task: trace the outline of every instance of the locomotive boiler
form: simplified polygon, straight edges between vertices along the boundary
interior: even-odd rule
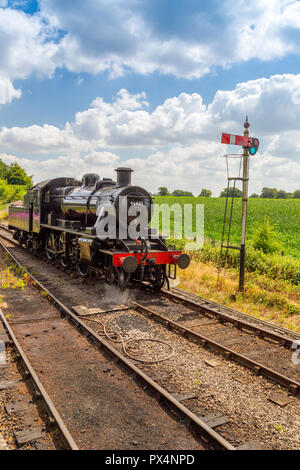
[[[49,260],[56,260],[65,268],[76,268],[81,277],[96,276],[103,279],[110,284],[116,283],[123,290],[129,283],[134,284],[146,281],[158,288],[169,282],[171,275],[171,267],[184,269],[188,267],[190,261],[188,255],[176,250],[169,250],[163,238],[149,227],[152,211],[152,197],[144,188],[130,184],[132,169],[121,167],[116,169],[117,177],[116,182],[108,178],[101,179],[97,174],[85,174],[80,182],[73,178],[56,178],[39,183],[29,190],[24,198],[24,203],[12,203],[9,208],[9,228],[14,231],[14,238],[32,253],[43,252]]]

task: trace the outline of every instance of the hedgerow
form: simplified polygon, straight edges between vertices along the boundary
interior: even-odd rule
[[[252,245],[247,248],[246,261],[246,270],[250,272],[257,272],[268,276],[273,279],[281,279],[286,280],[295,285],[300,285],[300,260],[292,257],[293,256],[283,256],[276,254],[268,254],[264,253],[260,250],[255,250]],[[210,243],[206,242],[201,250],[197,252],[193,252],[192,257],[203,262],[212,262],[223,267],[225,264],[225,251],[224,251],[220,260],[220,246],[212,246]],[[227,258],[227,265],[235,268],[239,268],[239,252],[237,251],[229,250]]]

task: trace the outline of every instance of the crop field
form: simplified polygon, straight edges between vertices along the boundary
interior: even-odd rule
[[[279,241],[281,242],[284,253],[299,259],[300,233],[300,199],[277,200],[267,199],[250,199],[248,205],[247,228],[247,237],[250,241],[257,222],[263,222],[265,216],[269,217],[271,224],[275,226]],[[164,197],[155,197],[153,201],[157,204],[162,204],[167,203],[170,207],[174,204],[178,204],[182,205],[189,204],[195,205],[200,203],[204,205],[205,237],[221,242],[225,203],[225,198],[175,197],[166,196]],[[240,244],[241,220],[241,199],[237,198],[234,201],[234,205],[231,236],[230,243]],[[195,220],[193,220],[193,230],[195,230]]]

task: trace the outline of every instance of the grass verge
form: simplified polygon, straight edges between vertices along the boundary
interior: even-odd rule
[[[221,281],[220,288],[217,289],[218,268],[211,262],[204,262],[197,260],[192,260],[190,267],[184,271],[180,271],[180,282],[179,287],[187,291],[217,302],[235,309],[295,331],[300,332],[300,288],[285,280],[275,280],[265,275],[254,272],[247,272],[246,277],[246,288],[244,293],[237,292],[238,280],[238,270],[231,268],[227,269],[225,278],[221,274]]]

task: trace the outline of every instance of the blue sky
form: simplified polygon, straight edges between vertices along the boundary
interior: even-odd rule
[[[132,165],[136,182],[154,191],[161,185],[189,190],[198,195],[203,187],[212,189],[215,195],[226,185],[225,163],[222,154],[227,150],[220,143],[221,131],[241,133],[245,115],[249,115],[251,130],[261,141],[260,153],[252,160],[250,190],[258,192],[265,185],[292,191],[299,188],[300,59],[299,55],[300,23],[300,2],[292,0],[251,0],[216,0],[200,2],[196,0],[34,0],[0,0],[0,158],[7,162],[17,161],[39,180],[60,174],[79,177],[86,171],[96,171],[105,176],[111,176],[119,163]]]

